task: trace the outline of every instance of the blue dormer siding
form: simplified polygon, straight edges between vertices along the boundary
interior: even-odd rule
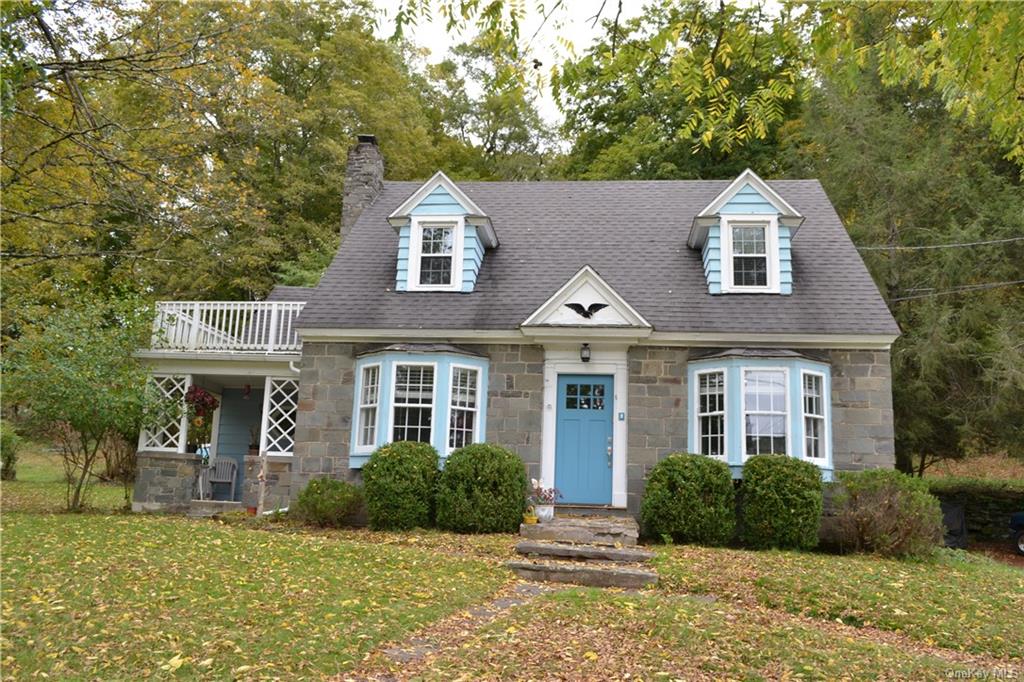
[[[719,214],[778,214],[778,209],[749,184],[745,184],[720,210]]]
[[[780,294],[784,295],[788,295],[792,294],[793,275],[792,262],[791,237],[791,229],[781,224],[778,229],[779,235],[780,267],[779,277],[780,283]]]
[[[484,247],[479,237],[477,226],[467,225],[465,229],[463,252],[463,264],[462,293],[469,293],[473,291],[484,256]]]
[[[477,226],[466,224],[463,241],[462,280],[461,293],[471,293],[474,289],[485,251]],[[469,213],[465,207],[443,187],[437,187],[409,212],[412,216],[465,216]],[[410,224],[406,224],[399,228],[399,241],[396,272],[395,291],[409,291],[409,263],[411,232]]]
[[[721,232],[721,224],[715,224],[708,228],[708,234],[702,250],[702,258],[709,294],[716,295],[722,293]],[[780,214],[777,208],[749,184],[745,184],[719,211],[719,215]],[[778,229],[779,241],[779,293],[783,295],[792,295],[793,271],[792,266],[791,231],[788,227],[780,225]]]
[[[703,251],[703,259],[704,271],[708,285],[709,294],[721,294],[721,228],[719,224],[709,228],[708,236]]]

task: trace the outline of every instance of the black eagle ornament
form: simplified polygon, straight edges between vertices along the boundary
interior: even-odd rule
[[[585,309],[582,304],[576,303],[567,303],[564,305],[584,318],[589,319],[602,309],[608,307],[608,304],[600,303],[592,303]]]

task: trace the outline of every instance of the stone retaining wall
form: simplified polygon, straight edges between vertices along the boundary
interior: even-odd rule
[[[132,510],[136,512],[165,512],[182,513],[187,512],[194,495],[198,472],[202,461],[199,455],[188,453],[142,451],[137,453],[137,472],[133,491]]]

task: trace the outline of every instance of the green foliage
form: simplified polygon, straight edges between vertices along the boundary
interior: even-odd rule
[[[364,490],[369,524],[374,530],[404,530],[418,527],[425,528],[433,524],[433,503],[439,460],[437,451],[427,443],[400,441],[381,446],[373,452],[363,469]]]
[[[514,453],[497,445],[487,444],[473,444],[456,450],[447,458],[437,486],[437,521],[440,528],[465,533],[513,532],[518,528],[525,510],[528,482],[522,460]]]
[[[901,558],[924,558],[930,556],[942,541],[943,533],[942,514],[938,499],[930,494],[926,482],[897,471],[879,469],[859,472],[843,472],[839,474],[840,488],[834,500],[840,543],[845,549]]]
[[[651,4],[641,16],[621,26],[606,20],[607,36],[590,48],[583,57],[564,63],[552,85],[566,116],[564,129],[574,144],[563,164],[566,175],[587,179],[660,179],[733,177],[749,166],[763,175],[779,173],[777,131],[798,110],[801,81],[801,43],[785,24],[767,25],[759,7],[726,3],[716,6],[693,0],[675,4]]]
[[[18,453],[21,447],[22,440],[13,427],[9,422],[4,421],[0,423],[0,480],[11,481],[16,479],[17,471]]]
[[[725,544],[732,538],[735,528],[735,494],[730,469],[724,462],[700,455],[677,453],[668,456],[656,465],[649,476],[642,501],[640,513],[644,532],[648,537],[667,537],[678,543]]]
[[[24,407],[30,423],[39,431],[54,435],[61,446],[68,483],[67,505],[70,510],[80,509],[103,443],[109,436],[137,434],[148,415],[163,405],[147,388],[146,370],[132,354],[147,341],[152,310],[133,298],[103,301],[82,296],[78,306],[57,311],[47,319],[45,328],[33,328],[11,344],[5,367],[8,387],[7,400]]]
[[[1012,513],[1024,510],[1024,480],[1001,480],[954,477],[924,479],[931,494],[943,501],[963,505],[968,536],[974,540],[1003,541],[1010,536],[1009,518]]]
[[[322,527],[343,527],[362,502],[362,492],[358,487],[345,481],[326,478],[312,479],[299,494],[290,511],[295,518],[307,524]]]
[[[770,547],[808,549],[817,545],[819,529],[823,508],[822,478],[819,468],[814,464],[783,455],[757,455],[749,458],[744,465],[742,474],[740,535],[745,545],[754,548],[766,548]]]

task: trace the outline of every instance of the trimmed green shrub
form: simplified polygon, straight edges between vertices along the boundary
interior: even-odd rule
[[[299,494],[291,510],[295,518],[305,523],[321,527],[342,527],[359,506],[362,501],[362,493],[359,487],[345,481],[326,478],[312,479]]]
[[[957,477],[925,479],[931,494],[939,498],[941,502],[962,505],[969,538],[977,540],[1002,541],[1010,538],[1009,519],[1011,514],[1024,509],[1024,480],[1000,480]]]
[[[650,473],[641,505],[640,513],[645,535],[654,538],[670,537],[674,543],[726,544],[732,537],[735,529],[735,491],[729,467],[724,462],[701,455],[673,453],[658,463]]]
[[[430,527],[433,516],[433,501],[439,460],[437,451],[427,443],[401,441],[384,445],[373,452],[363,469],[364,495],[366,502],[368,522],[371,528],[379,530],[405,530],[417,527]]]
[[[511,532],[517,531],[525,510],[528,483],[523,462],[516,454],[500,446],[489,444],[474,444],[455,450],[448,458],[440,475],[437,491],[437,520],[439,528],[464,533]]]
[[[0,480],[15,480],[16,476],[16,468],[18,457],[18,452],[21,446],[21,438],[10,424],[3,422],[0,425]]]
[[[741,538],[744,544],[753,548],[766,548],[770,547],[807,549],[817,546],[823,506],[823,491],[820,470],[815,464],[783,455],[757,455],[748,459],[744,466],[741,488]]]
[[[839,474],[840,487],[834,501],[837,523],[838,539],[842,548],[860,552],[868,552],[891,557],[923,558],[931,555],[943,539],[943,522],[939,500],[929,493],[926,481],[892,470],[878,469],[858,472],[843,472]]]

